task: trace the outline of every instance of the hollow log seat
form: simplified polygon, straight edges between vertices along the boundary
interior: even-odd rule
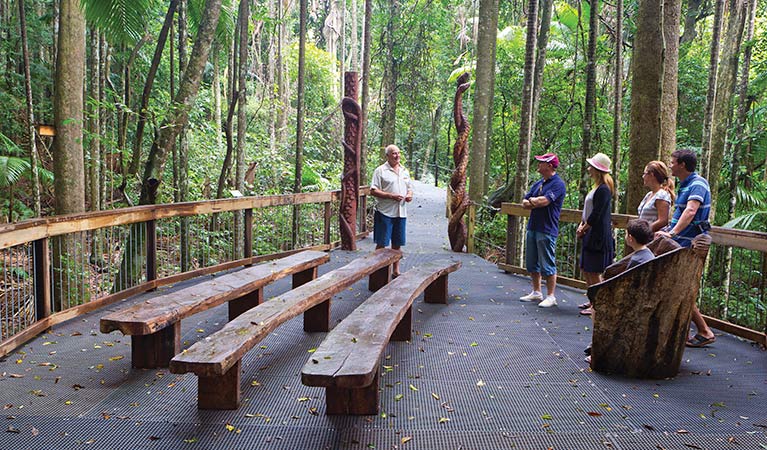
[[[130,335],[132,342],[131,349],[132,367],[137,368],[154,368],[167,367],[172,357],[181,351],[180,338],[180,324],[182,319],[228,302],[230,320],[263,301],[263,287],[272,282],[292,274],[292,286],[296,287],[316,278],[318,266],[329,261],[329,254],[318,251],[304,251],[292,255],[229,273],[180,290],[155,296],[145,301],[108,314],[100,320],[100,331],[105,334],[119,329],[124,335]]]
[[[391,266],[403,256],[399,250],[381,249],[357,259],[342,267],[331,271],[303,285],[265,302],[245,312],[225,325],[222,329],[201,340],[174,357],[170,363],[170,372],[180,374],[191,372],[198,376],[198,409],[235,409],[239,407],[241,394],[241,358],[280,325],[300,314],[304,314],[304,330],[308,332],[327,332],[330,327],[330,299],[365,277],[369,276],[369,289],[375,292],[391,280]]]
[[[693,240],[693,246],[689,248],[677,248],[589,288],[587,292],[594,309],[594,321],[591,360],[592,369],[599,372],[623,375],[628,377],[660,379],[674,376],[678,373],[688,334],[691,313],[698,296],[701,278],[710,242],[709,235],[700,235]]]
[[[389,340],[404,341],[411,339],[412,317],[412,303],[422,292],[426,303],[447,303],[447,275],[459,269],[462,263],[454,261],[435,261],[405,272],[386,286],[372,295],[333,329],[309,359],[302,371],[302,383],[308,386],[326,387],[326,414],[376,415],[379,402],[379,362]]]

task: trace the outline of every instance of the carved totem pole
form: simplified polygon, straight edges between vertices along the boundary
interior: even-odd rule
[[[361,114],[361,107],[357,101],[358,95],[358,72],[344,72],[344,97],[342,101],[342,108],[345,124],[343,144],[344,160],[344,166],[341,184],[341,199],[339,219],[340,226],[341,248],[345,250],[356,250],[356,238],[357,206],[359,195],[359,173],[361,126],[360,122]]]
[[[468,72],[460,76],[457,81],[457,90],[455,95],[453,112],[457,135],[453,150],[453,156],[455,168],[451,177],[449,189],[451,190],[450,217],[448,225],[448,234],[452,250],[456,252],[462,252],[467,241],[467,228],[464,220],[464,216],[470,204],[468,195],[466,191],[466,171],[469,157],[467,143],[470,127],[462,108],[462,94],[470,87]]]

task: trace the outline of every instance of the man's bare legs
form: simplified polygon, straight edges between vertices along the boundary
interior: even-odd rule
[[[546,280],[547,295],[554,296],[556,288],[556,274],[545,276]],[[531,273],[532,287],[534,292],[541,292],[542,274],[540,273]]]

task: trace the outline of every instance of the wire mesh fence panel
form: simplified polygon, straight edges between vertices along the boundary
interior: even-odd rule
[[[699,302],[701,312],[754,330],[767,331],[767,312],[765,272],[767,268],[767,258],[763,252],[738,248],[712,245],[707,269],[704,274]]]
[[[4,340],[22,331],[34,322],[36,317],[36,311],[34,277],[34,257],[31,244],[26,244],[0,250],[0,261],[2,273],[0,280],[0,336]]]

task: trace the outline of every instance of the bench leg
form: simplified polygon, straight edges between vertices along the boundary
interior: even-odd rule
[[[396,327],[389,341],[407,341],[411,340],[412,336],[412,305],[407,311]]]
[[[180,321],[149,335],[131,335],[131,349],[132,367],[138,369],[147,369],[164,368],[168,367],[171,359],[181,351],[181,342]]]
[[[232,410],[237,409],[240,405],[241,390],[240,386],[241,376],[241,362],[239,359],[235,365],[233,365],[223,376],[198,377],[198,409],[223,410]]]
[[[293,274],[292,279],[292,288],[294,289],[308,282],[313,280],[317,277],[318,269],[317,267],[313,267],[303,271]]]
[[[228,303],[228,313],[230,321],[237,317],[246,311],[262,303],[263,303],[263,289],[258,289],[248,294],[233,300]]]
[[[330,307],[331,301],[329,299],[305,311],[304,316],[304,332],[328,332],[330,329]]]
[[[448,290],[448,275],[444,274],[432,282],[424,291],[424,301],[427,303],[438,303],[447,304]]]
[[[374,292],[380,289],[391,281],[391,264],[378,270],[372,273],[369,277],[369,282],[368,289],[373,292]]]
[[[379,373],[376,368],[376,374],[374,380],[369,386],[357,389],[351,389],[331,387],[326,387],[326,415],[375,415],[378,413],[379,395]]]

